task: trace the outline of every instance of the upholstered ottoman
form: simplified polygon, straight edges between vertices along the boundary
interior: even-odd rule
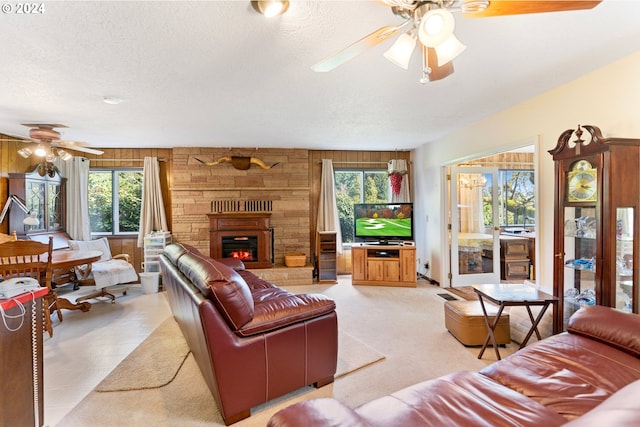
[[[467,346],[479,346],[483,344],[488,334],[488,330],[485,321],[481,305],[479,301],[454,300],[455,301],[446,301],[444,305],[445,319],[445,325],[449,332],[463,344]],[[510,334],[510,321],[508,312],[503,311],[494,332],[496,340],[499,345],[510,343],[511,339]],[[497,307],[487,303],[485,307],[492,323],[497,313]]]

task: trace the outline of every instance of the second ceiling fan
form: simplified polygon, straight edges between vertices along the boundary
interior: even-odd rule
[[[458,41],[453,32],[455,24],[452,12],[461,12],[464,17],[484,17],[590,9],[599,4],[600,0],[446,0],[376,0],[390,7],[394,14],[404,19],[401,24],[384,26],[311,67],[315,72],[328,72],[361,54],[365,51],[404,31],[393,45],[384,55],[388,60],[401,67],[407,69],[410,58],[417,45],[422,54],[422,72],[421,83],[442,79],[453,73],[452,59],[461,53],[467,47]]]

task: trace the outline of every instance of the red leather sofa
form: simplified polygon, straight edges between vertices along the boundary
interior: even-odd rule
[[[320,294],[295,295],[261,279],[249,271],[238,260],[213,260],[187,245],[173,244],[166,247],[160,258],[162,276],[171,309],[227,425],[250,416],[251,408],[292,391],[308,385],[322,386],[333,382],[337,364],[337,318],[334,301]]]
[[[477,372],[463,371],[417,384],[351,409],[333,398],[317,399],[300,402],[283,409],[272,416],[267,427],[322,426],[376,427],[411,426],[568,426],[573,427],[640,426],[640,316],[600,306],[591,306],[579,310],[570,319],[567,332],[556,335],[535,343],[500,361],[496,362]]]

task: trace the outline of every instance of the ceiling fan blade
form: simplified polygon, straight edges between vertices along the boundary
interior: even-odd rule
[[[64,141],[56,141],[56,145],[57,144],[66,148],[68,148],[72,149],[75,147],[91,147],[91,144],[90,144],[86,142],[62,140]]]
[[[535,13],[554,12],[589,9],[593,8],[599,4],[602,0],[507,0],[491,0],[489,6],[483,11],[463,14],[466,17],[485,17]]]
[[[451,61],[441,66],[438,66],[437,56],[435,48],[429,48],[425,46],[422,46],[423,52],[423,61],[427,61],[422,66],[428,66],[431,70],[428,76],[429,81],[435,81],[440,80],[454,73],[453,62]]]
[[[83,147],[65,147],[65,149],[77,151],[82,152],[89,154],[101,155],[105,153],[101,150],[91,148]]]
[[[70,150],[82,152],[90,154],[101,155],[105,152],[97,149],[87,147],[79,144],[83,144],[85,143],[80,143],[69,141],[60,141],[51,145],[61,148],[65,150]]]
[[[311,67],[313,71],[320,72],[327,72],[332,70],[357,56],[361,54],[366,50],[377,45],[386,40],[394,36],[408,21],[398,26],[384,26],[347,47],[316,64]]]

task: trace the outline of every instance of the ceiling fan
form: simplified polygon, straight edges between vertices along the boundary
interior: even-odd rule
[[[453,34],[455,24],[452,12],[461,12],[464,17],[486,17],[590,9],[599,4],[602,0],[426,0],[375,0],[391,8],[393,14],[405,20],[401,24],[384,26],[316,64],[311,67],[315,72],[328,72],[361,54],[365,51],[393,37],[403,31],[394,44],[384,55],[390,61],[407,70],[410,58],[417,44],[422,54],[422,74],[421,83],[443,79],[453,73],[453,66],[451,60],[461,53],[466,48]]]
[[[38,146],[34,148],[26,146],[17,150],[17,153],[24,158],[29,158],[32,154],[43,159],[36,169],[42,177],[46,174],[53,176],[58,169],[52,163],[56,157],[60,157],[64,161],[70,160],[73,156],[66,150],[71,150],[98,155],[102,155],[103,151],[88,147],[88,143],[72,141],[65,141],[60,139],[60,133],[54,128],[66,128],[67,126],[60,124],[31,124],[27,123],[22,125],[30,128],[28,138],[17,136],[18,139],[28,142],[38,144]]]

